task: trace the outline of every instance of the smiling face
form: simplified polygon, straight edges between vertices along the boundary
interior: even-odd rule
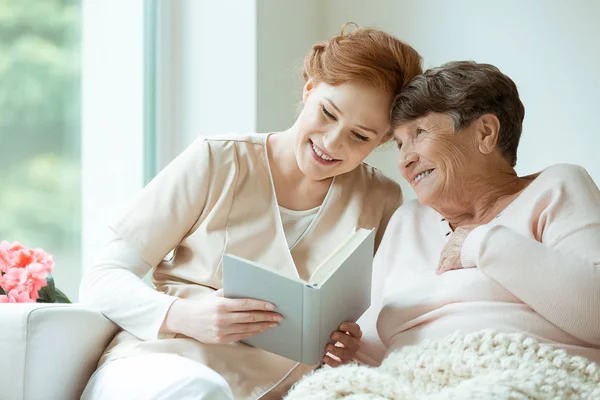
[[[319,181],[349,172],[357,167],[373,149],[390,137],[388,133],[390,129],[389,112],[392,100],[392,96],[379,89],[360,82],[346,83],[334,86],[309,80],[305,86],[303,94],[304,107],[295,124],[296,132],[294,147],[298,165],[303,174],[311,179]]]
[[[404,124],[394,129],[394,139],[397,143],[399,150],[399,169],[403,176],[412,186],[420,203],[426,205],[430,205],[456,198],[464,184],[470,179],[475,166],[480,161],[477,141],[473,132],[475,123],[458,132],[454,132],[453,121],[449,115],[440,113],[430,113],[422,117]]]

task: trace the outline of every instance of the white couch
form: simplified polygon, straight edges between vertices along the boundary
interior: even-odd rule
[[[114,336],[118,328],[100,313],[76,304],[0,304],[0,400],[74,400],[79,398],[103,351]]]

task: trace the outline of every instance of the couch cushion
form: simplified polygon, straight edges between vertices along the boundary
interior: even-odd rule
[[[1,396],[3,400],[78,399],[95,368],[99,357],[117,331],[117,327],[100,313],[76,304],[4,304],[0,305],[0,383]]]

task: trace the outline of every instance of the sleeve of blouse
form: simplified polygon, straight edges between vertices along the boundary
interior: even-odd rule
[[[121,238],[113,237],[99,255],[92,269],[85,275],[80,288],[80,302],[100,311],[116,324],[139,338],[146,340],[156,339],[160,337],[159,330],[170,307],[176,298],[157,291],[142,280],[152,267],[141,257],[138,250],[129,245]]]
[[[549,321],[570,334],[593,345],[600,345],[600,192],[587,172],[582,167],[564,166],[564,178],[550,189],[550,194],[544,202],[539,219],[539,231],[543,232],[541,242],[530,237],[526,237],[505,226],[481,226],[472,231],[465,241],[460,258],[465,266],[476,266]]]
[[[199,138],[155,177],[136,197],[121,216],[109,226],[116,236],[99,256],[96,263],[83,280],[80,289],[80,298],[83,303],[99,310],[118,325],[143,339],[157,338],[158,331],[170,306],[175,298],[158,292],[144,283],[141,279],[150,270],[158,265],[171,250],[175,248],[194,226],[205,207],[208,191],[215,174],[211,167],[214,162],[210,146],[205,138]]]
[[[128,244],[139,251],[142,258],[151,266],[156,266],[170,251],[176,247],[189,232],[197,221],[204,208],[211,183],[217,171],[213,171],[214,157],[206,138],[200,137],[156,176],[134,199],[123,214],[110,224],[111,229]]]

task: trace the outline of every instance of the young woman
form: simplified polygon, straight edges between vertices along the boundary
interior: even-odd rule
[[[144,398],[149,399],[232,399],[279,398],[310,368],[237,342],[275,326],[282,316],[272,312],[272,305],[252,299],[236,300],[223,298],[221,287],[221,258],[225,252],[253,260],[288,275],[308,279],[339,241],[358,228],[377,228],[376,247],[392,214],[402,202],[401,187],[362,161],[376,147],[391,138],[389,110],[395,93],[421,72],[421,59],[414,49],[386,33],[370,29],[359,29],[315,45],[304,61],[303,109],[295,123],[288,130],[274,133],[200,137],[153,180],[111,226],[114,235],[81,285],[80,300],[97,309],[123,328],[108,347],[84,393],[82,399]],[[328,347],[324,363],[334,366],[351,359],[358,347],[361,331],[355,323],[345,323],[331,337],[341,345]],[[150,269],[156,290],[145,285],[141,279]]]

